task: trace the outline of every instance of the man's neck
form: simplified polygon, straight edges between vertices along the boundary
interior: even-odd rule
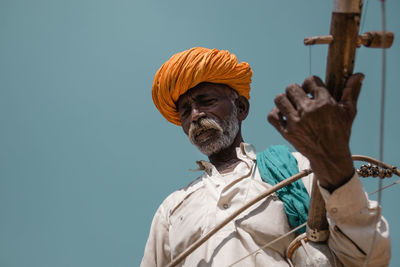
[[[219,152],[209,156],[210,161],[216,168],[220,173],[226,173],[232,171],[241,161],[241,160],[237,158],[236,148],[241,146],[240,145],[243,141],[240,130],[234,141],[230,146],[220,151]]]

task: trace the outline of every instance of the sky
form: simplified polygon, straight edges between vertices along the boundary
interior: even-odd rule
[[[243,126],[243,135],[246,142],[251,143],[260,151],[273,144],[288,144],[267,122],[266,116],[273,106],[273,98],[291,83],[301,83],[310,74],[324,77],[327,47],[322,45],[310,48],[303,45],[304,37],[329,34],[332,1],[308,0],[252,0],[248,1],[230,0],[205,1],[107,0],[0,0],[0,267],[136,266],[140,264],[153,215],[160,204],[170,193],[186,185],[201,173],[188,171],[196,167],[195,160],[207,159],[192,146],[180,127],[168,123],[158,112],[152,103],[151,88],[153,77],[158,68],[175,53],[197,46],[228,50],[250,64],[254,72],[251,95],[251,111]],[[359,102],[358,113],[353,129],[351,143],[352,153],[378,157],[381,69],[381,50],[361,48],[357,52],[355,71],[366,74]],[[400,50],[397,38],[400,34],[399,1],[387,0],[387,29],[396,33],[393,47],[387,51],[384,148],[384,161],[399,167],[400,132],[398,100],[400,96],[396,79],[400,69]],[[397,204],[400,188],[396,185],[384,191],[382,198],[383,214],[391,226],[392,250],[392,267],[400,264],[400,228],[400,215]],[[367,0],[365,4],[361,31],[381,30],[380,0]],[[367,192],[376,191],[378,182],[373,177],[362,180]],[[386,186],[399,178],[394,177],[384,181]]]

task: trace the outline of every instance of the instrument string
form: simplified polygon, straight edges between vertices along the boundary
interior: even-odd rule
[[[313,75],[312,74],[312,47],[310,44],[309,49],[309,76]]]
[[[381,92],[380,115],[379,140],[379,160],[383,162],[384,146],[384,116],[385,106],[386,68],[386,50],[384,46],[386,38],[386,17],[385,4],[385,0],[380,0],[381,4],[381,12],[382,34],[382,61],[381,84]],[[375,243],[376,241],[377,233],[375,230],[373,237],[370,248],[368,252],[367,257],[364,263],[364,267],[368,266]],[[377,200],[378,204],[378,208],[381,206],[382,199],[382,195],[383,179],[378,179],[378,195]],[[378,209],[376,216],[376,228],[378,225],[381,213]]]
[[[368,194],[368,196],[370,196],[374,194],[384,190],[388,188],[397,184],[400,184],[400,179],[390,184],[385,186],[386,187],[382,187],[382,189],[379,189],[375,191]]]
[[[361,22],[360,33],[364,32],[363,31],[364,25],[366,20],[366,16],[368,8],[368,0],[366,0],[365,5],[363,9],[363,14],[361,18],[362,20]]]

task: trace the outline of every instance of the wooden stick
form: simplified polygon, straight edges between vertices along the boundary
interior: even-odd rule
[[[323,44],[329,44],[333,42],[333,37],[330,35],[326,35],[322,36],[306,37],[304,40],[304,44],[306,45]]]
[[[332,96],[338,101],[340,100],[345,84],[347,80],[353,72],[354,64],[361,12],[362,0],[334,0],[334,6],[331,19],[330,34],[334,40],[329,44],[325,82],[327,88]],[[316,242],[323,242],[327,240],[329,236],[329,228],[326,217],[325,203],[322,199],[316,180],[313,185],[307,224],[307,238]]]
[[[400,169],[399,169],[395,166],[390,165],[384,162],[378,160],[371,157],[366,156],[362,155],[353,155],[352,157],[353,161],[364,161],[378,166],[381,167],[392,170],[394,174],[400,177]]]
[[[325,79],[325,83],[332,96],[337,100],[340,100],[345,84],[347,80],[353,72],[357,40],[358,36],[359,24],[361,17],[361,7],[357,9],[352,8],[346,9],[347,5],[351,6],[350,2],[358,2],[353,5],[355,6],[360,5],[360,0],[336,0],[335,5],[339,7],[332,13],[330,33],[334,41],[329,45],[328,52],[326,74]]]
[[[308,240],[315,242],[324,242],[328,239],[329,235],[329,225],[326,218],[326,213],[325,202],[321,194],[318,186],[316,177],[314,177],[313,182],[312,190],[310,200],[309,211],[307,223],[306,232]]]
[[[369,48],[389,48],[392,46],[394,38],[394,33],[389,31],[385,33],[385,39],[383,44],[383,32],[379,31],[373,31],[371,32],[366,32],[358,36],[356,46],[359,47],[362,45]],[[328,44],[331,44],[334,40],[332,35],[323,35],[325,36],[320,36],[306,37],[304,40],[304,45]]]

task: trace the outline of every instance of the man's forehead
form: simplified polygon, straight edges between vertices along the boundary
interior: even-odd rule
[[[196,98],[210,96],[228,96],[233,95],[235,91],[228,86],[224,84],[218,84],[206,82],[203,82],[190,89],[178,99],[178,103],[182,100],[189,98]]]

